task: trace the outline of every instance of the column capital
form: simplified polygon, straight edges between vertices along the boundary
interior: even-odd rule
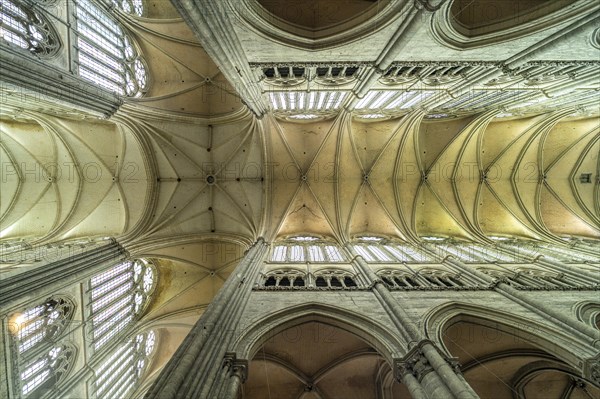
[[[237,375],[244,384],[248,376],[248,360],[244,359],[237,359],[237,355],[233,352],[227,352],[224,357],[223,362],[223,367],[228,369],[230,373],[230,376]]]
[[[420,383],[423,379],[423,377],[434,370],[426,357],[419,351],[418,351],[411,354],[410,356],[403,359],[394,359],[394,376],[399,382],[403,381],[405,375],[409,374],[415,377]]]
[[[446,356],[431,340],[421,340],[413,346],[413,347],[402,359],[394,359],[393,363],[394,375],[398,381],[402,381],[403,376],[409,373],[416,377],[420,382],[426,374],[434,370],[423,350],[423,346],[431,346],[453,370],[457,374],[461,374],[460,369],[460,364],[457,358]]]

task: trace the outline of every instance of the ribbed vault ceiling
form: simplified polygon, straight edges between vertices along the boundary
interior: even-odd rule
[[[355,122],[347,113],[327,121],[304,124],[267,119],[261,122],[247,115],[231,122],[208,125],[184,121],[136,120],[125,116],[117,123],[69,120],[31,114],[32,122],[5,121],[2,130],[2,155],[8,170],[2,192],[1,217],[4,237],[30,237],[44,241],[93,236],[118,236],[137,242],[186,236],[216,239],[224,236],[247,244],[262,234],[272,238],[301,233],[317,234],[345,241],[359,234],[382,234],[412,241],[431,235],[485,240],[492,235],[509,235],[552,240],[564,235],[599,237],[599,207],[598,182],[581,183],[582,174],[597,175],[600,134],[596,119],[570,120],[564,114],[556,113],[509,121],[494,121],[492,113],[443,122],[422,121],[421,114],[413,113],[399,119],[372,123]]]
[[[369,123],[354,122],[349,115],[342,114],[336,120],[307,124],[272,121],[268,147],[275,166],[274,173],[271,218],[269,227],[276,237],[300,232],[332,236],[344,241],[361,234],[378,234],[396,236],[406,240],[417,240],[419,236],[444,236],[484,240],[493,235],[509,235],[553,240],[562,235],[599,236],[597,184],[580,183],[582,173],[597,174],[600,131],[596,119],[573,121],[558,113],[511,121],[494,121],[494,113],[488,113],[465,118],[442,122],[424,122],[418,113],[397,120]]]

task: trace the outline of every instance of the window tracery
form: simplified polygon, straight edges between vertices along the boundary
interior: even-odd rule
[[[29,51],[34,54],[41,56],[51,56],[57,53],[60,47],[60,41],[55,31],[51,25],[42,15],[28,7],[24,7],[20,2],[13,0],[0,0],[0,34],[4,40]]]
[[[364,110],[372,111],[375,110],[382,110],[386,112],[389,112],[401,110],[407,110],[417,106],[425,102],[430,97],[435,94],[435,91],[429,90],[410,90],[406,91],[398,90],[371,90],[361,99],[360,99],[355,108],[359,111]]]
[[[377,274],[388,287],[394,289],[429,289],[433,288],[440,289],[460,289],[477,288],[477,285],[469,279],[466,279],[461,275],[443,270],[431,269],[424,269],[413,273],[406,271],[394,269],[384,269],[377,272]]]
[[[304,287],[306,284],[306,273],[298,270],[292,269],[281,269],[279,270],[271,271],[264,276],[263,287]]]
[[[133,262],[125,262],[117,265],[104,272],[92,277],[89,282],[89,309],[91,316],[92,339],[94,349],[98,350],[110,340],[124,330],[135,318],[139,317],[148,302],[156,283],[155,269],[151,263],[143,260],[137,260]]]
[[[337,91],[329,90],[327,91],[313,91],[309,92],[299,91],[272,91],[268,93],[269,100],[273,110],[280,113],[299,114],[320,114],[339,110],[350,92],[346,91]]]
[[[393,242],[377,237],[359,237],[357,243],[353,244],[353,247],[359,255],[361,255],[365,261],[370,262],[393,263],[398,262],[421,263],[434,261],[430,254],[417,248],[407,244]]]
[[[105,11],[88,0],[77,0],[76,5],[77,49],[79,75],[84,78],[100,86],[121,96],[137,97],[141,96],[147,86],[146,66],[135,48],[131,39],[116,20]],[[132,6],[136,3],[132,1]]]
[[[527,267],[522,267],[513,272],[487,268],[478,268],[479,271],[518,289],[529,290],[557,290],[580,289],[598,289],[599,285],[597,282],[591,282],[562,273],[558,273],[534,269]]]
[[[343,270],[335,269],[324,269],[326,270],[321,270],[314,273],[315,283],[316,287],[320,288],[339,289],[358,288],[355,277],[351,272]]]
[[[24,313],[15,317],[15,323],[17,330],[18,352],[22,354],[32,349],[42,342],[47,342],[53,340],[63,331],[67,324],[72,318],[75,306],[71,301],[63,297],[55,297],[49,299],[42,304],[26,310]]]
[[[333,243],[328,242],[312,236],[300,236],[287,239],[287,240],[274,246],[271,255],[271,262],[276,262],[281,263],[290,262],[303,263],[307,261],[317,263],[333,263],[344,262],[345,258],[339,247]]]
[[[466,76],[473,68],[473,66],[467,65],[427,65],[411,64],[405,65],[400,64],[396,65],[392,65],[383,75],[380,79],[380,82],[389,85],[396,85],[408,83],[417,80],[421,80],[425,84],[433,86],[454,82]]]
[[[144,12],[144,6],[142,0],[112,0],[113,4],[127,14],[131,14],[139,16],[143,16]]]
[[[66,375],[72,362],[75,349],[69,344],[58,342],[62,334],[73,317],[75,306],[71,300],[61,296],[54,296],[42,303],[10,316],[12,331],[14,332],[12,345],[15,353],[13,360],[15,366],[19,371],[19,379],[15,384],[20,387],[23,396],[28,396],[40,389],[50,389]]]
[[[147,332],[141,333],[130,339],[111,354],[95,371],[94,387],[97,399],[107,399],[127,397],[133,390],[147,369],[152,355],[154,351],[156,340],[156,334],[153,330]]]
[[[64,378],[68,373],[75,356],[75,350],[73,346],[65,344],[53,346],[42,355],[27,362],[20,369],[22,370],[20,374],[22,395],[26,397],[33,393],[43,389],[49,389],[54,386]]]

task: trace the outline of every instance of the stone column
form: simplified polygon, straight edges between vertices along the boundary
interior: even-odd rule
[[[234,353],[227,353],[224,362],[224,369],[225,377],[221,388],[221,392],[218,396],[219,399],[237,399],[240,387],[246,380],[248,375],[248,361],[246,360],[237,359]]]
[[[407,356],[406,362],[411,362],[410,357],[414,355],[415,347],[419,350],[418,360],[432,367],[434,375],[427,377],[426,382],[421,385],[431,398],[443,397],[448,398],[471,399],[479,397],[467,383],[464,379],[460,378],[441,355],[432,342],[426,339],[425,334],[415,326],[415,322],[400,305],[383,282],[372,270],[362,257],[356,253],[352,245],[347,244],[346,248],[354,257],[352,262],[356,269],[369,281],[373,284],[373,292],[389,315],[398,330],[408,344],[411,351]],[[444,396],[439,396],[442,392]]]
[[[234,337],[235,331],[261,267],[267,247],[261,237],[248,252],[233,272],[200,319],[192,329],[145,396],[145,398],[215,398],[219,397],[224,377],[221,366],[223,362],[227,362],[226,353],[227,347]]]
[[[412,399],[429,399],[425,391],[415,376],[413,371],[407,367],[401,367],[399,373],[395,376],[396,380],[404,384],[407,388],[410,394]]]

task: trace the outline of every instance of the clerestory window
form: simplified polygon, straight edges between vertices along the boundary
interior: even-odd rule
[[[118,21],[101,8],[88,0],[76,0],[76,7],[77,48],[79,76],[121,96],[136,97],[141,96],[147,86],[147,77],[146,68],[131,39],[126,33]]]
[[[56,345],[45,351],[42,355],[31,360],[20,367],[21,391],[24,397],[33,396],[32,393],[41,393],[35,397],[41,396],[42,391],[50,389],[60,381],[67,374],[74,359],[75,349],[69,345]]]
[[[284,263],[288,262],[295,263],[303,263],[307,261],[315,263],[332,263],[343,262],[345,259],[339,247],[326,241],[323,241],[317,237],[309,236],[299,236],[290,238],[285,241],[274,246],[270,258],[272,262]]]
[[[148,302],[155,285],[156,279],[154,268],[151,263],[141,260],[133,262],[125,262],[117,265],[102,273],[90,278],[88,291],[90,301],[91,325],[93,346],[96,351],[102,347],[111,339],[127,328],[136,318],[140,316],[145,306]]]
[[[72,318],[74,313],[75,305],[67,298],[56,296],[48,299],[44,302],[11,315],[10,320],[10,330],[14,333],[13,340],[14,363],[19,372],[19,380],[17,386],[19,386],[23,397],[31,396],[35,391],[37,396],[41,396],[41,390],[49,390],[66,375],[72,362],[74,351],[73,347],[60,341],[65,341],[61,337]]]
[[[29,51],[40,56],[50,56],[55,54],[60,47],[60,42],[56,33],[48,21],[41,15],[33,10],[29,7],[24,7],[20,2],[13,0],[0,0],[0,36],[6,41]]]
[[[17,330],[18,352],[22,354],[32,349],[43,341],[47,342],[58,336],[72,317],[74,309],[73,303],[65,298],[58,297],[49,299],[44,303],[29,309],[14,318],[14,322]]]
[[[129,339],[111,354],[108,357],[95,371],[95,375],[94,386],[97,399],[101,399],[124,398],[129,396],[140,380],[148,366],[150,359],[155,347],[156,335],[154,331],[150,331],[138,334],[133,338]]]

